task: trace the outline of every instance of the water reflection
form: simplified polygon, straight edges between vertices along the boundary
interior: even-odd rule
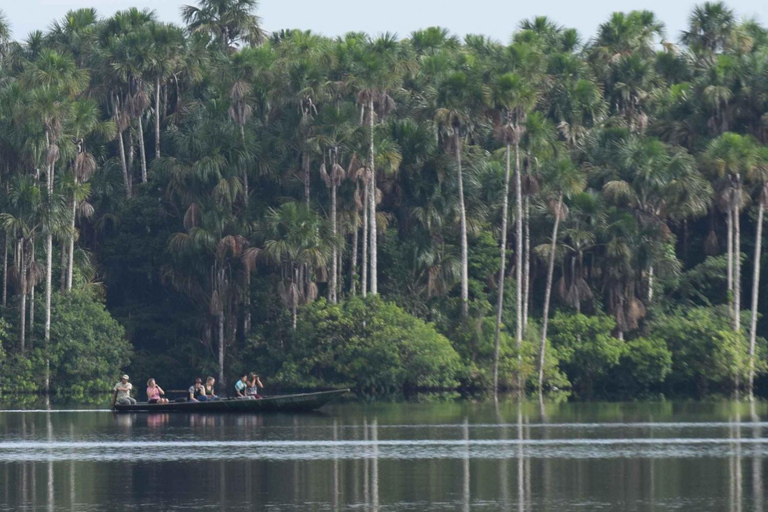
[[[650,412],[627,405],[599,411],[526,402],[512,401],[486,406],[481,404],[359,407],[343,406],[324,416],[282,415],[245,416],[229,415],[124,415],[42,412],[0,414],[0,509],[95,510],[134,508],[199,508],[249,510],[255,507],[282,510],[516,510],[611,509],[762,510],[764,503],[763,477],[765,404],[738,404],[702,412],[664,405]]]

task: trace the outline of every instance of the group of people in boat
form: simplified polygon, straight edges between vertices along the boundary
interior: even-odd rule
[[[264,387],[258,374],[251,372],[240,377],[235,384],[235,397],[239,399],[261,399]],[[194,384],[188,388],[186,399],[180,401],[199,402],[220,400],[214,389],[216,379],[210,376],[203,382],[201,377],[196,378]],[[131,395],[133,388],[128,375],[122,375],[121,380],[114,387],[114,403],[121,405],[134,405],[138,402]],[[148,404],[164,404],[170,402],[165,396],[165,392],[156,382],[154,378],[150,378],[147,383],[146,395]]]

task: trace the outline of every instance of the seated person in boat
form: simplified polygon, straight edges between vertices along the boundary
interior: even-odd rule
[[[150,378],[147,383],[147,388],[146,392],[149,404],[165,404],[169,402],[169,400],[162,397],[165,394],[163,389],[159,387],[156,383],[154,378]]]
[[[195,382],[188,390],[188,401],[194,402],[207,400],[205,393],[205,388],[200,377],[197,377]]]
[[[247,387],[246,391],[246,395],[257,399],[261,399],[262,397],[259,393],[259,387],[263,391],[264,387],[258,375],[251,371],[246,382]]]
[[[130,396],[132,385],[129,381],[129,375],[123,375],[120,382],[117,383],[114,387],[114,395],[113,399],[114,403],[121,405],[136,405],[136,400]]]
[[[219,397],[216,395],[214,390],[215,378],[208,376],[204,388],[205,392],[205,396],[208,401],[213,400],[219,400]]]
[[[252,398],[247,395],[247,390],[248,374],[243,374],[240,379],[237,380],[235,384],[236,398],[241,398],[243,399]]]

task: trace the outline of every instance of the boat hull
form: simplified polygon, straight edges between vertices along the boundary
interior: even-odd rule
[[[225,399],[201,402],[170,402],[166,404],[160,404],[138,403],[134,405],[125,405],[115,404],[114,408],[115,412],[173,412],[190,413],[209,412],[234,413],[302,411],[309,411],[316,410],[344,394],[349,393],[348,389],[268,397],[257,399]]]

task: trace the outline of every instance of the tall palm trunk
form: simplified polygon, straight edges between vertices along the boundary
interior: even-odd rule
[[[2,305],[3,307],[7,306],[7,302],[8,266],[8,256],[10,236],[9,232],[6,229],[5,233],[4,246],[3,271],[3,280],[2,287],[3,285],[2,298]]]
[[[352,296],[356,296],[357,289],[356,285],[357,271],[358,247],[359,239],[359,229],[357,226],[357,219],[355,219],[355,227],[353,231],[352,248],[352,252],[350,264],[350,293]],[[359,186],[356,182],[356,196],[359,192]]]
[[[48,167],[47,179],[48,197],[48,227],[46,235],[46,275],[45,318],[44,339],[45,361],[44,388],[47,395],[50,390],[50,363],[49,354],[51,319],[52,274],[53,246],[51,219],[53,212],[53,195],[55,179],[55,163],[51,162]],[[46,131],[46,141],[49,149],[52,144]]]
[[[369,151],[370,173],[369,204],[369,218],[370,226],[369,230],[370,242],[370,292],[373,296],[378,294],[377,283],[377,239],[376,206],[376,185],[375,162],[374,131],[374,106],[372,97],[369,101],[369,124],[370,136]]]
[[[560,193],[556,207],[555,218],[550,249],[547,279],[542,325],[542,332],[540,346],[538,376],[538,387],[539,395],[541,398],[543,390],[544,368],[549,309],[553,277],[557,239],[562,207],[563,194]]]
[[[305,203],[307,208],[310,209],[310,159],[308,149],[304,149],[306,150],[302,153],[302,170],[304,177],[304,189]]]
[[[648,284],[647,299],[649,305],[652,301],[653,297],[654,277],[654,267],[652,264],[649,266],[648,277]]]
[[[733,307],[733,234],[733,209],[729,204],[727,215],[727,291],[729,295],[728,301],[731,311]]]
[[[361,265],[361,289],[363,298],[367,297],[368,257],[368,231],[369,227],[368,218],[368,210],[369,194],[368,190],[369,186],[369,180],[366,174],[364,183],[363,214],[362,260]]]
[[[130,198],[132,194],[131,189],[131,179],[128,170],[126,159],[125,147],[122,133],[121,131],[118,135],[119,148],[121,161],[121,165],[123,173],[124,181],[124,185],[126,192],[126,197]]]
[[[141,166],[141,179],[142,183],[147,183],[147,161],[146,157],[144,137],[143,126],[143,114],[138,117],[138,131],[139,143]]]
[[[527,329],[529,315],[530,297],[531,271],[531,251],[530,224],[529,220],[530,216],[530,200],[527,195],[524,200],[524,229],[525,233],[524,262],[524,282],[523,305],[523,332],[525,333]]]
[[[332,233],[333,238],[332,249],[332,259],[330,300],[333,304],[337,303],[338,271],[338,257],[337,234],[337,188],[335,182],[335,171],[332,169],[332,180],[334,180],[331,187],[331,201]]]
[[[225,345],[226,341],[225,336],[225,327],[224,314],[223,309],[218,315],[218,340],[219,344],[218,349],[218,357],[219,369],[218,380],[223,386],[224,380],[224,372],[225,350]]]
[[[71,210],[72,216],[70,222],[71,233],[68,240],[68,263],[66,271],[66,292],[71,291],[73,282],[74,252],[74,247],[76,223],[77,202],[73,192],[73,195],[71,204],[72,212]],[[77,187],[77,178],[75,178],[75,184]]]
[[[154,118],[155,124],[155,158],[157,159],[161,157],[160,130],[160,117],[161,113],[160,102],[160,98],[161,84],[159,75],[156,79],[155,96],[155,114]]]
[[[467,226],[464,196],[462,167],[461,160],[461,143],[458,128],[454,128],[454,144],[455,156],[457,164],[460,219],[460,227],[461,249],[462,258],[461,263],[461,297],[462,303],[461,308],[462,318],[468,317],[468,255]]]
[[[19,261],[21,270],[20,275],[21,294],[20,299],[20,345],[19,347],[21,355],[25,353],[26,345],[26,317],[27,295],[27,273],[26,244],[26,240],[22,239],[18,242],[19,246]]]
[[[510,145],[507,143],[506,152],[505,183],[503,200],[500,251],[500,266],[498,282],[497,310],[497,314],[494,338],[493,388],[494,390],[494,397],[498,397],[498,374],[500,343],[500,334],[502,319],[504,296],[506,257],[508,210],[508,202],[510,179]]]
[[[760,196],[756,231],[753,275],[752,286],[751,315],[750,326],[749,361],[748,391],[750,400],[754,399],[753,389],[755,370],[756,334],[756,326],[758,311],[759,289],[761,262],[762,229],[765,206],[764,196],[766,192],[765,187]]]
[[[734,301],[734,331],[739,333],[740,329],[741,290],[741,268],[740,235],[740,214],[741,192],[741,185],[739,181],[737,191],[736,204],[734,208],[734,261],[733,291]]]
[[[515,137],[515,177],[516,199],[516,346],[518,350],[518,359],[520,362],[520,350],[522,345],[523,329],[523,309],[522,305],[523,293],[522,281],[523,263],[523,227],[522,223],[523,215],[521,175],[520,171],[519,142],[517,135]]]

